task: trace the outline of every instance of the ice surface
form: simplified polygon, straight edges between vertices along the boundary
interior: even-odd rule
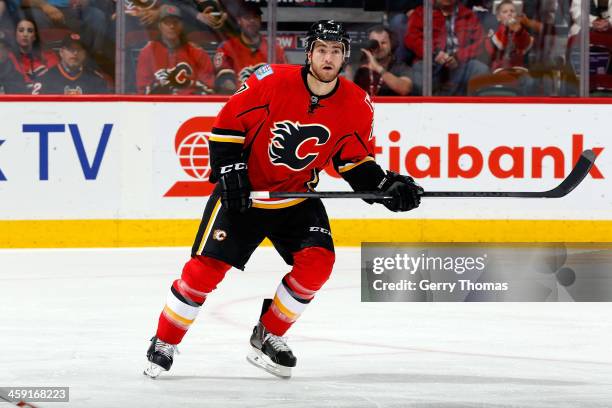
[[[287,267],[271,248],[259,248],[244,272],[233,269],[210,298],[182,344],[171,372],[155,380],[144,378],[145,354],[169,287],[188,258],[188,248],[165,249],[61,250],[0,250],[0,386],[70,386],[70,403],[38,403],[39,407],[446,407],[612,407],[612,303],[360,303],[359,249],[339,249],[333,276],[289,333],[289,343],[299,360],[291,380],[281,380],[249,365],[245,360],[250,332],[258,317],[262,298],[272,296]]]

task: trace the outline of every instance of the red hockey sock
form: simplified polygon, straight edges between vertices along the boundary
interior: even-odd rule
[[[330,276],[335,258],[333,251],[318,247],[309,247],[294,253],[294,262],[293,269],[283,279],[276,292],[273,302],[261,318],[262,323],[268,331],[275,335],[282,336],[298,318],[305,309],[309,302],[313,299],[316,292],[320,289]]]
[[[174,281],[168,294],[165,306],[159,317],[158,327],[156,336],[161,340],[170,344],[179,344],[195,319],[208,294],[217,287],[231,266],[221,261],[204,256],[197,256],[190,259],[185,265],[182,272],[181,278]]]

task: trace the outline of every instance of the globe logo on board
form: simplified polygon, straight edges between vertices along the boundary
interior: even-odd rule
[[[214,185],[208,182],[210,171],[210,160],[208,140],[207,138],[211,131],[215,117],[194,117],[184,122],[177,131],[174,142],[174,149],[178,159],[178,164],[189,179],[177,182],[163,195],[166,197],[198,197],[209,196],[214,188]]]
[[[181,141],[177,148],[177,154],[179,158],[180,165],[187,174],[192,177],[199,180],[207,180],[210,173],[209,158],[209,152],[208,143],[205,132],[194,132],[196,133],[189,134]]]

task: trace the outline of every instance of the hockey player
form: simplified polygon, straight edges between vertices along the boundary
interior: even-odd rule
[[[209,139],[211,166],[210,181],[218,183],[208,202],[193,246],[191,259],[185,264],[180,278],[173,282],[147,354],[149,363],[144,373],[152,378],[171,367],[175,350],[195,318],[201,306],[232,266],[241,269],[264,238],[268,238],[292,270],[282,278],[273,299],[265,299],[260,318],[253,330],[250,340],[252,352],[247,358],[249,362],[279,377],[290,377],[296,359],[283,336],[306,308],[330,275],[334,261],[334,248],[328,218],[320,199],[250,199],[250,190],[287,191],[306,191],[314,188],[318,180],[318,174],[330,161],[355,191],[385,191],[394,198],[380,202],[392,211],[407,211],[417,207],[423,190],[409,177],[383,170],[374,160],[372,132],[373,106],[367,94],[353,83],[338,76],[349,55],[349,38],[341,24],[333,21],[321,21],[312,25],[307,38],[307,62],[305,66],[267,65],[256,71],[229,100],[218,115]]]

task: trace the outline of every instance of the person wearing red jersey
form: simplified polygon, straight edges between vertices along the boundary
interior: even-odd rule
[[[188,42],[183,31],[182,14],[179,8],[173,5],[162,5],[160,9],[160,19],[159,23],[160,39],[151,41],[143,48],[138,58],[136,80],[138,92],[148,94],[206,94],[211,93],[214,79],[214,70],[209,56],[204,50]]]
[[[11,58],[10,46],[7,38],[4,32],[0,31],[0,94],[23,94],[28,93],[24,80],[22,76],[15,67],[14,61]]]
[[[243,3],[238,10],[236,18],[240,29],[240,35],[231,37],[220,45],[214,57],[214,63],[217,74],[215,86],[219,93],[232,94],[256,70],[262,66],[266,65],[268,49],[267,39],[262,38],[260,31],[262,26],[261,9],[255,3]],[[283,64],[287,63],[283,50],[280,46],[276,45],[276,63]]]
[[[319,172],[330,162],[355,191],[383,191],[394,198],[379,201],[392,211],[407,211],[417,207],[423,190],[409,177],[385,171],[375,162],[372,132],[373,106],[368,95],[352,82],[338,76],[349,55],[349,38],[341,23],[323,20],[312,25],[307,38],[307,62],[305,66],[267,65],[257,70],[228,101],[216,118],[209,141],[211,174],[210,181],[217,184],[208,202],[193,246],[191,259],[185,264],[180,278],[173,282],[147,354],[149,363],[143,374],[155,377],[172,366],[174,352],[208,296],[217,286],[231,267],[242,269],[264,238],[268,238],[292,270],[283,277],[272,299],[265,299],[259,321],[255,326],[250,341],[252,349],[247,361],[279,377],[290,377],[296,359],[283,336],[305,309],[330,276],[334,262],[334,248],[328,217],[320,199],[250,199],[251,190],[286,191],[308,191],[316,187]]]
[[[14,62],[17,69],[24,77],[25,82],[35,94],[40,86],[40,78],[51,68],[57,65],[59,61],[55,53],[51,50],[41,50],[39,31],[34,20],[24,17],[18,22],[15,32],[15,37],[17,48],[14,58]]]

